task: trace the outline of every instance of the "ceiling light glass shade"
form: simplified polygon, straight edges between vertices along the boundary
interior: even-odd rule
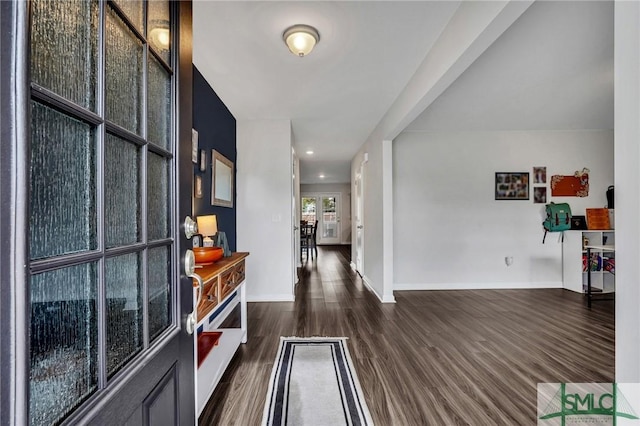
[[[320,37],[318,31],[313,27],[306,25],[295,25],[285,30],[283,34],[283,38],[289,49],[295,55],[302,57],[308,55],[319,41]]]

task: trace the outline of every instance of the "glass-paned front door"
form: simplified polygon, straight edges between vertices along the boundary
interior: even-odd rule
[[[34,0],[30,2],[31,90],[30,118],[29,283],[29,424],[59,424],[85,402],[89,405],[99,400],[118,378],[134,376],[132,364],[153,345],[172,340],[165,331],[176,324],[176,239],[174,207],[176,180],[174,104],[175,76],[172,65],[171,41],[171,9],[169,1],[140,2],[119,0],[115,2]],[[151,40],[151,30],[162,28],[162,38]]]

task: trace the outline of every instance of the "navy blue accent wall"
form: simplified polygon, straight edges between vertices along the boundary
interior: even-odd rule
[[[203,184],[202,188],[203,198],[193,198],[193,216],[212,214],[217,215],[218,229],[226,233],[230,249],[236,252],[236,187],[234,174],[234,208],[211,206],[212,170],[211,156],[213,148],[236,164],[237,153],[236,148],[236,120],[226,106],[194,65],[193,70],[193,128],[198,131],[199,150],[205,150],[206,156],[206,171],[200,172],[199,165],[193,164],[194,176],[201,176]]]

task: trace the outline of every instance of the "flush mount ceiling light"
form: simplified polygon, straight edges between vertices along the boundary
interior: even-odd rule
[[[320,37],[318,31],[313,27],[307,25],[299,24],[290,27],[285,30],[283,34],[283,39],[291,52],[296,55],[302,57],[308,55],[319,41]]]

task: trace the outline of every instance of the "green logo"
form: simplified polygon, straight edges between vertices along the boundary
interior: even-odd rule
[[[615,426],[618,419],[638,420],[639,418],[633,407],[622,392],[616,383],[563,383],[557,384],[543,383],[538,385],[538,425],[559,424],[563,426],[568,423],[610,424]],[[634,400],[636,407],[638,402]]]

